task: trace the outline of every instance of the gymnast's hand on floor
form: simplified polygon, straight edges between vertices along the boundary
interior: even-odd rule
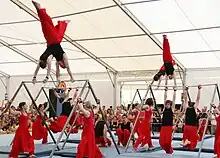
[[[32,82],[34,85],[36,82],[36,77],[33,77]]]

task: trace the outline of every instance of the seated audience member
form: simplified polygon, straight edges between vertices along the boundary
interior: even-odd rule
[[[102,117],[99,117],[96,122],[95,127],[95,136],[96,144],[98,144],[102,147],[104,147],[111,146],[111,142],[107,137],[107,130],[108,130],[106,125],[105,124],[104,119],[103,121]]]

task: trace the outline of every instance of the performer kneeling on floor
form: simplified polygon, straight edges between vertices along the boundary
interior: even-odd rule
[[[183,140],[181,144],[182,146],[187,148],[190,150],[194,150],[196,147],[198,138],[197,131],[197,114],[196,112],[199,105],[200,99],[201,87],[199,84],[198,88],[198,92],[197,95],[196,102],[188,102],[188,87],[186,87],[184,94],[184,101],[185,119],[185,123],[183,136]]]
[[[76,156],[76,158],[81,158],[85,157],[92,158],[103,158],[103,156],[96,144],[95,140],[94,123],[94,116],[98,111],[100,106],[98,102],[97,104],[98,104],[96,108],[93,112],[93,107],[91,103],[88,101],[83,104],[82,100],[79,97],[78,102],[78,106],[80,111],[84,117],[83,116],[83,121],[84,125],[82,135],[82,139],[80,142],[80,143],[77,148],[78,148]]]
[[[47,42],[47,48],[45,52],[40,56],[40,60],[35,71],[35,73],[32,81],[35,83],[37,74],[40,68],[45,69],[48,65],[47,75],[43,82],[45,83],[48,81],[51,69],[51,65],[52,57],[55,57],[56,61],[56,74],[57,80],[59,83],[60,79],[60,71],[59,67],[66,68],[72,82],[74,82],[73,76],[69,66],[68,59],[66,54],[63,50],[60,44],[61,43],[65,33],[67,26],[70,21],[67,20],[63,21],[58,21],[58,23],[55,27],[50,16],[46,13],[46,9],[42,8],[40,4],[34,1],[32,1],[32,2],[36,9],[38,13],[38,16],[40,20],[43,33],[45,38]]]
[[[164,108],[162,116],[162,126],[160,132],[159,142],[161,147],[167,154],[171,154],[173,153],[172,144],[172,136],[174,125],[173,127],[173,123],[174,113],[173,112],[175,108],[176,91],[176,87],[174,87],[173,100],[167,100],[167,92],[168,88],[166,86],[164,96]]]
[[[122,122],[119,126],[119,127],[116,131],[116,133],[118,137],[118,145],[122,144],[125,147],[128,141],[130,134],[131,131],[133,127],[133,124],[130,122],[129,122],[126,114],[125,113],[122,117]]]
[[[106,125],[105,124],[104,119],[103,121],[102,116],[98,116],[98,118],[95,124],[95,136],[96,144],[99,144],[101,148],[102,147],[106,147],[111,146],[111,142],[107,137],[107,132],[108,130]]]

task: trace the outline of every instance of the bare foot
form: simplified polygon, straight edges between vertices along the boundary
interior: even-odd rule
[[[37,10],[41,9],[41,5],[37,2],[36,1],[32,1],[33,4]]]
[[[63,20],[63,22],[67,23],[67,24],[71,22],[70,20]]]

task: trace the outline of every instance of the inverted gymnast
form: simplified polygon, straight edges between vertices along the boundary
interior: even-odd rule
[[[194,150],[196,147],[198,139],[197,130],[197,109],[199,105],[200,101],[201,86],[199,84],[198,86],[198,90],[197,95],[196,102],[188,102],[188,87],[185,88],[184,95],[184,101],[185,119],[185,123],[183,135],[183,140],[181,144],[182,146],[187,148],[190,150]]]
[[[66,68],[72,82],[74,82],[74,77],[73,79],[72,73],[70,69],[67,56],[60,44],[61,43],[65,33],[66,29],[67,26],[70,21],[66,20],[62,21],[58,21],[58,23],[55,27],[50,16],[46,13],[46,9],[42,8],[40,4],[34,1],[32,1],[32,2],[36,9],[41,23],[42,31],[47,42],[47,48],[44,53],[40,56],[40,59],[34,74],[33,80],[33,83],[36,83],[36,77],[40,68],[45,69],[47,66],[47,75],[43,82],[45,83],[48,81],[51,69],[51,65],[52,57],[55,57],[56,61],[56,74],[57,80],[59,83],[60,79],[60,71],[59,67],[60,67],[64,69]]]
[[[173,112],[175,108],[176,90],[176,89],[174,86],[173,100],[167,100],[167,92],[168,88],[166,86],[164,96],[164,108],[162,116],[162,126],[160,132],[159,142],[161,147],[167,154],[171,154],[173,153],[172,144],[172,135],[174,126],[173,125],[174,114]]]
[[[167,75],[169,79],[173,79],[175,77],[174,74],[174,69],[175,61],[173,59],[171,54],[169,42],[166,35],[163,35],[163,60],[164,64],[163,65],[160,69],[158,73],[153,77],[154,81],[159,81],[158,85],[159,87],[162,77],[163,76]]]

